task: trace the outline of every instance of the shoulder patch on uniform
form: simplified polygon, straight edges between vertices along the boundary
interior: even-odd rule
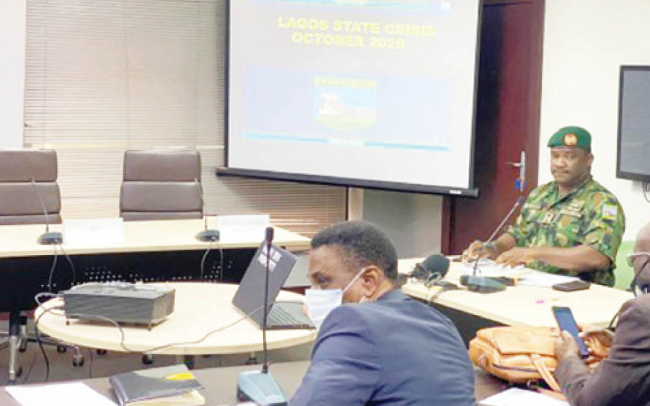
[[[612,220],[616,219],[618,212],[618,208],[616,205],[608,204],[604,204],[602,210],[602,215],[604,219]]]

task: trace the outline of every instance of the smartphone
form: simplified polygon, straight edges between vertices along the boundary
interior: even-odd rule
[[[591,283],[580,280],[573,280],[575,281],[566,282],[553,285],[552,284],[552,288],[556,290],[569,292],[570,291],[575,291],[589,289]]]
[[[590,355],[588,349],[583,340],[579,335],[579,329],[577,324],[569,307],[562,307],[554,306],[552,309],[555,317],[561,330],[565,330],[569,332],[574,338],[579,346],[580,354],[581,358],[586,358]]]

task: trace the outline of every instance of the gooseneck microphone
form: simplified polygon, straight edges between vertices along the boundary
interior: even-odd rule
[[[266,252],[266,265],[265,280],[264,303],[264,311],[262,328],[263,330],[263,363],[262,372],[266,374],[268,371],[268,357],[266,333],[267,327],[267,319],[269,310],[268,307],[268,300],[269,280],[270,266],[271,250],[274,233],[273,227],[267,227],[265,232]]]
[[[204,230],[196,234],[195,237],[198,241],[205,242],[218,242],[220,238],[220,234],[219,230],[213,229],[208,229],[208,221],[207,216],[205,210],[205,201],[200,182],[196,178],[194,179],[200,199],[201,199],[202,213],[204,220]]]
[[[273,255],[272,244],[275,230],[271,227],[267,227],[265,233],[264,248],[261,252],[266,252],[266,263],[264,287],[264,302],[263,309],[264,313],[262,322],[263,344],[263,363],[261,371],[244,371],[239,374],[237,392],[237,396],[240,401],[251,401],[257,405],[266,406],[287,406],[287,398],[271,374],[268,370],[268,355],[266,335],[267,325],[267,318],[269,311],[268,298],[270,267],[271,260]]]
[[[465,275],[461,276],[460,281],[461,285],[467,286],[468,290],[483,293],[490,293],[505,290],[506,285],[489,278],[476,276],[478,263],[480,258],[476,258],[474,263],[472,275]],[[492,243],[500,231],[512,216],[520,205],[524,202],[525,199],[523,195],[519,195],[519,196],[511,209],[504,218],[488,239],[484,245],[486,246]]]
[[[45,218],[46,228],[45,233],[44,233],[38,237],[38,243],[42,245],[60,245],[63,241],[63,237],[61,232],[50,232],[49,229],[50,224],[49,221],[49,216],[45,205],[43,201],[36,185],[33,176],[31,179],[31,184],[43,212]]]

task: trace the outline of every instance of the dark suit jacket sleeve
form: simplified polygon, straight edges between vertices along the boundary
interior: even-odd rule
[[[635,299],[624,304],[620,312],[619,321],[609,357],[601,362],[600,366],[591,374],[582,360],[576,356],[563,361],[556,370],[555,374],[562,387],[563,392],[573,406],[592,406],[645,405],[648,399],[642,399],[647,392],[648,380],[650,376],[650,307],[650,301],[642,301]]]
[[[371,398],[379,378],[379,369],[371,332],[364,319],[352,306],[341,306],[332,311],[323,324],[319,333],[312,355],[312,362],[299,388],[289,403],[290,406],[321,406],[344,405],[348,406],[363,405]]]

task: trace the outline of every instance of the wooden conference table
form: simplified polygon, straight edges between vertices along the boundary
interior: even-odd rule
[[[258,365],[252,366],[243,366],[201,369],[192,371],[205,388],[202,392],[206,399],[206,405],[214,406],[225,405],[232,405],[237,402],[236,393],[238,374],[243,371],[256,370],[262,368]],[[280,386],[288,397],[292,396],[298,388],[309,365],[308,360],[298,362],[279,363],[270,365],[270,370]],[[477,400],[482,400],[507,388],[507,384],[487,374],[475,367],[475,395]],[[111,389],[108,378],[99,378],[80,381],[113,401],[117,401]],[[2,386],[0,390],[0,404],[4,406],[20,406]]]
[[[123,240],[114,239],[110,242],[96,238],[88,238],[79,245],[64,243],[62,247],[38,245],[37,239],[45,230],[44,224],[0,226],[0,312],[9,312],[11,336],[19,337],[20,311],[33,309],[37,306],[34,298],[37,293],[51,291],[56,292],[70,288],[74,283],[123,281],[128,282],[151,282],[200,280],[210,282],[239,282],[264,235],[210,244],[197,241],[194,236],[205,228],[203,219],[188,220],[161,220],[123,223]],[[294,252],[309,249],[310,239],[276,226],[274,243]],[[15,348],[12,346],[10,360],[10,378],[15,372]],[[64,225],[50,225],[50,231],[61,231]],[[210,216],[208,227],[216,227],[216,218]],[[208,256],[204,256],[208,247],[212,249]]]
[[[604,327],[608,325],[623,303],[634,297],[632,293],[595,284],[585,291],[563,292],[546,287],[524,286],[507,287],[505,291],[487,294],[471,292],[460,286],[459,279],[464,272],[463,264],[456,262],[451,262],[449,271],[444,279],[459,285],[459,290],[445,291],[434,299],[435,304],[499,324],[518,326],[557,326],[552,310],[552,306],[565,306],[570,307],[578,324],[590,324]],[[406,294],[426,302],[432,299],[441,291],[439,287],[426,288],[422,283],[410,279],[402,288]],[[411,272],[416,263],[422,262],[423,258],[405,259],[399,261],[399,273]],[[526,270],[534,273],[538,271]]]
[[[59,340],[86,347],[122,352],[139,352],[153,354],[186,355],[211,354],[229,354],[261,351],[262,347],[262,331],[233,306],[231,301],[239,285],[230,284],[186,282],[167,284],[175,289],[175,310],[166,320],[154,326],[149,331],[146,327],[134,326],[122,326],[123,336],[117,327],[109,323],[100,323],[71,320],[68,326],[62,311],[50,311],[43,314],[43,308],[50,309],[62,304],[62,299],[50,300],[36,310],[35,317],[40,331]],[[267,332],[268,349],[279,349],[311,342],[316,338],[315,330],[297,329],[295,330],[273,330]],[[284,291],[277,298],[282,301],[302,301],[302,295]],[[162,345],[167,347],[149,351]]]
[[[44,225],[22,225],[0,226],[0,311],[28,310],[35,308],[34,294],[48,290],[48,282],[51,273],[53,293],[68,288],[74,283],[118,281],[136,282],[180,281],[199,280],[202,256],[209,246],[212,250],[205,263],[203,280],[212,281],[239,282],[263,236],[210,244],[197,241],[194,236],[205,228],[203,219],[189,220],[161,220],[123,223],[123,242],[89,241],[77,246],[65,243],[61,247],[57,247],[58,261],[55,271],[51,272],[55,247],[39,245],[36,240],[44,231]],[[291,251],[303,251],[309,249],[310,239],[276,226],[274,243]],[[62,231],[62,225],[51,225],[51,231]],[[216,227],[216,218],[209,218],[209,227]],[[73,266],[68,263],[62,253],[68,254],[72,259]]]
[[[171,251],[204,250],[209,244],[195,240],[195,235],[204,229],[204,221],[200,219],[189,220],[164,220],[124,222],[124,242],[101,242],[84,244],[80,246],[70,246],[64,243],[63,247],[69,255]],[[52,246],[44,246],[37,243],[37,239],[45,230],[45,226],[41,224],[19,225],[0,226],[0,258],[32,257],[37,256],[51,256],[53,252]],[[274,243],[291,251],[309,249],[310,239],[281,228],[275,226]],[[240,248],[258,248],[264,236],[258,238],[225,242],[213,244],[213,248],[233,249]],[[59,224],[50,225],[50,231],[61,231],[63,226]],[[216,227],[216,218],[208,217],[208,227]]]

